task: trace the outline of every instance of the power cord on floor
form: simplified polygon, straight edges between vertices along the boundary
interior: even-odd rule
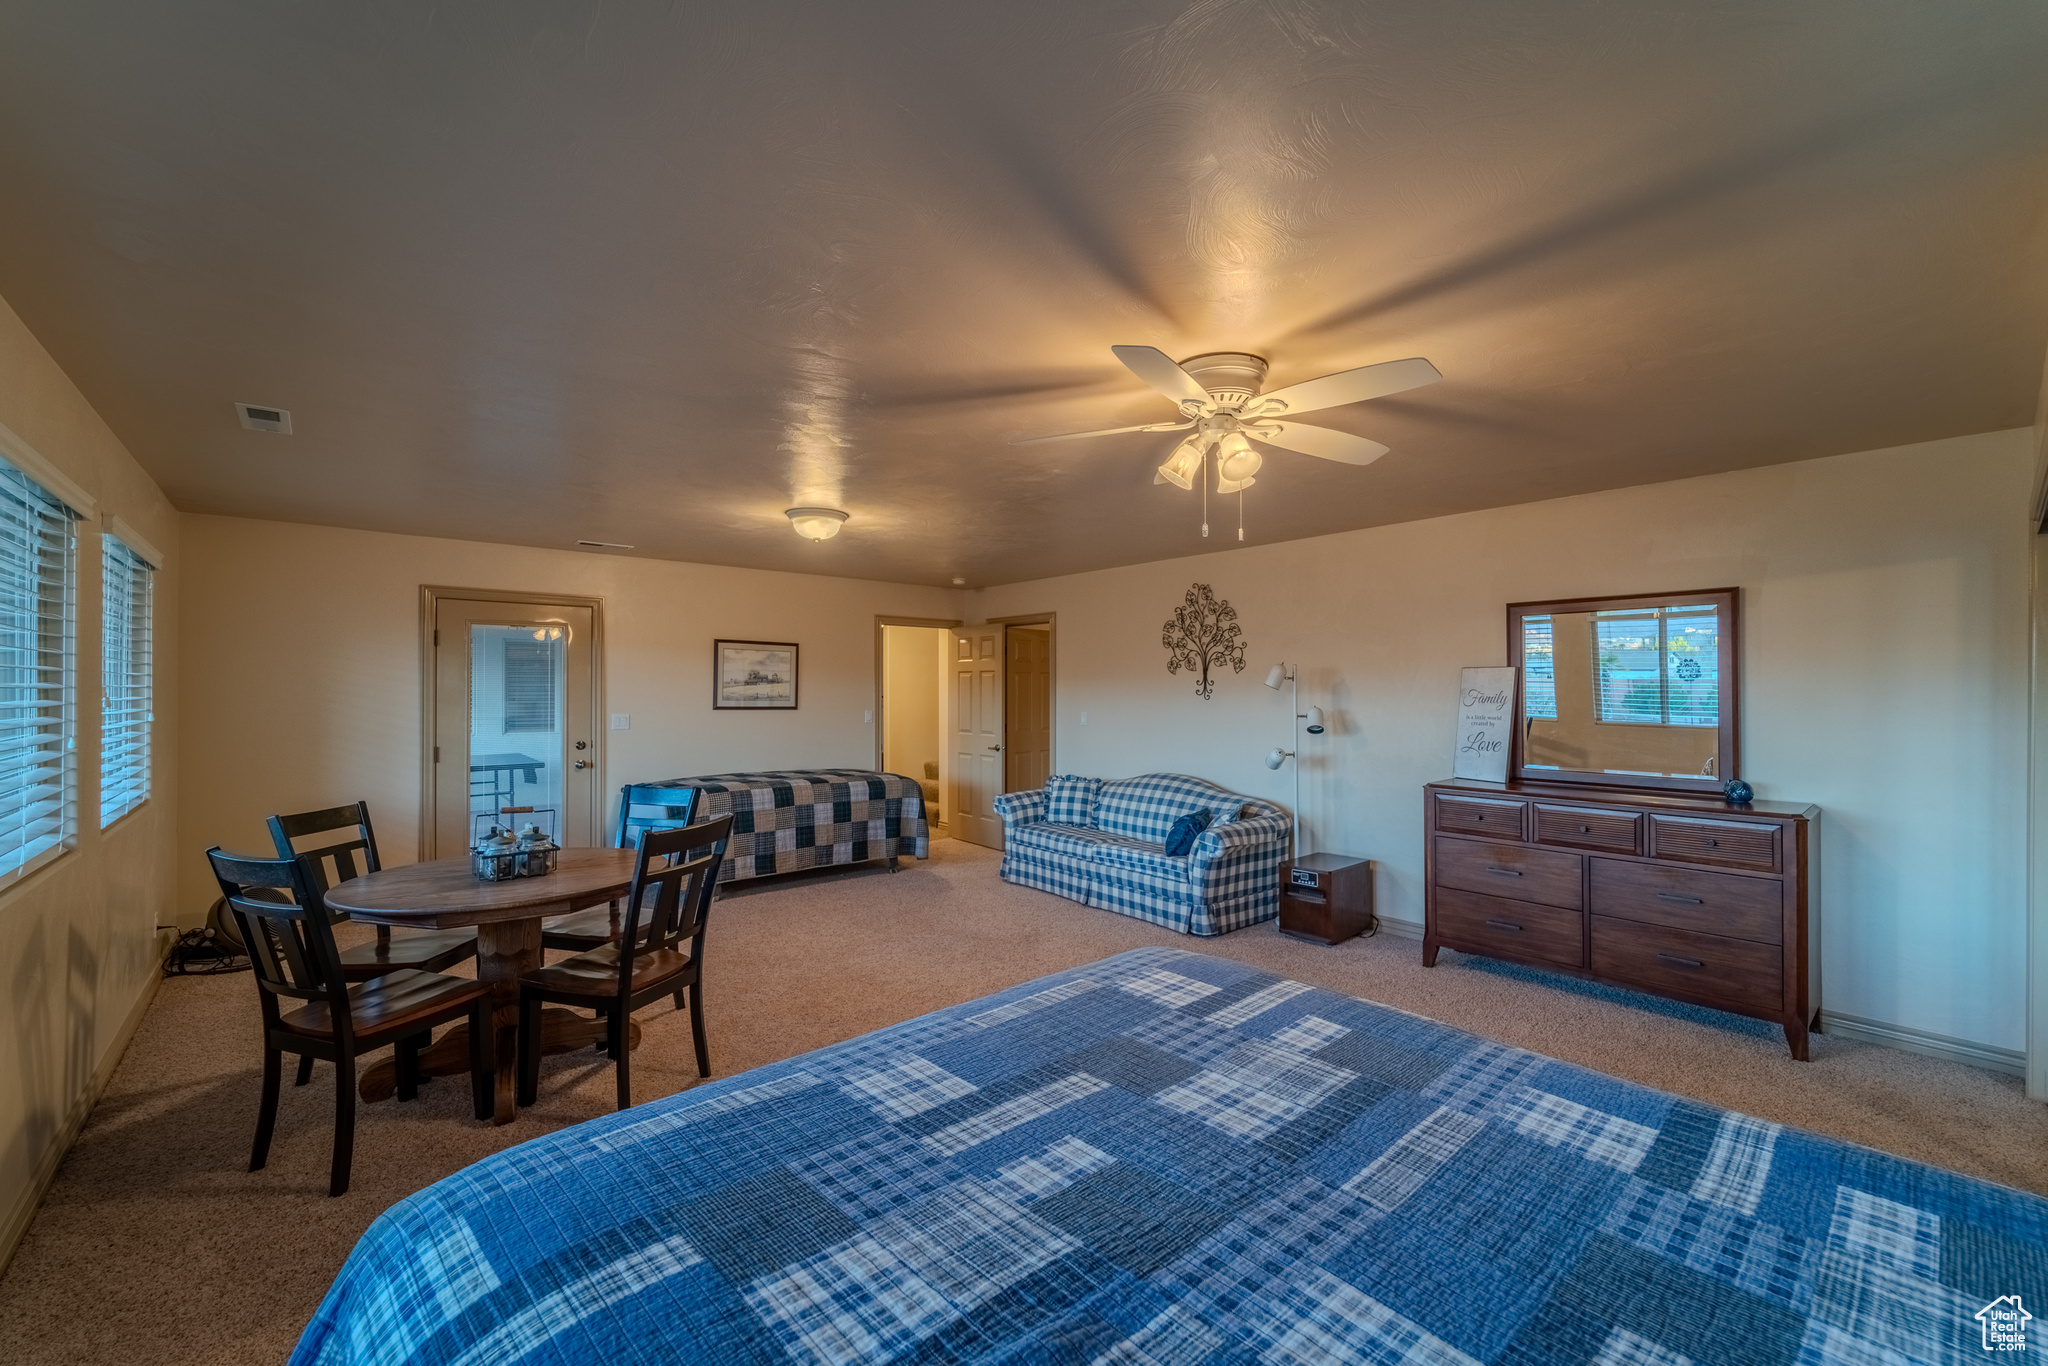
[[[224,909],[224,901],[217,900],[209,914],[209,923],[201,928],[179,932],[162,965],[163,975],[216,975],[250,970],[251,963],[240,941],[220,931],[220,917]],[[157,929],[178,931],[175,925],[158,925]]]

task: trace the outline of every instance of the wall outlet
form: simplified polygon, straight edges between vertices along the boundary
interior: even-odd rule
[[[630,715],[626,713],[612,713],[609,719],[609,729],[616,731],[630,730]]]
[[[1084,727],[1089,725],[1089,714],[1085,711],[1079,712],[1079,724]]]

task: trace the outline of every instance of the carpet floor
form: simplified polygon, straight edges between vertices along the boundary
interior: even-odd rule
[[[1446,953],[1435,971],[1421,968],[1417,942],[1383,936],[1329,948],[1282,938],[1270,923],[1216,940],[1195,940],[999,881],[993,852],[942,840],[930,861],[739,889],[718,903],[709,937],[705,994],[714,1074],[730,1075],[1126,949],[1156,944],[1190,948],[1403,1009],[1650,1086],[2036,1192],[2048,1193],[2048,1108],[2027,1103],[2017,1079],[1865,1044],[1817,1037],[1811,1064],[1793,1064],[1775,1027]],[[334,1072],[321,1064],[308,1088],[286,1086],[268,1168],[245,1172],[260,1088],[259,1009],[249,974],[166,981],[0,1284],[0,1359],[10,1363],[280,1363],[357,1239],[379,1212],[406,1195],[489,1154],[612,1109],[613,1075],[594,1052],[548,1058],[538,1105],[504,1128],[474,1121],[463,1078],[433,1080],[415,1102],[360,1107],[351,1191],[326,1198]],[[664,1003],[640,1012],[645,1042],[634,1058],[634,1094],[643,1103],[696,1084],[687,1019]]]

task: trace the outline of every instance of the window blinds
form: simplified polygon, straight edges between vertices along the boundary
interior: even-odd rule
[[[555,697],[556,659],[557,643],[515,639],[504,641],[504,733],[552,732],[557,729]]]
[[[15,878],[74,842],[76,817],[73,717],[75,642],[72,626],[74,513],[10,463],[0,461],[0,880]]]
[[[1597,718],[1608,723],[1710,727],[1718,726],[1718,656],[1717,619],[1712,608],[1679,607],[1634,613],[1599,613],[1595,620]]]
[[[153,572],[149,564],[113,534],[102,535],[103,610],[100,823],[103,829],[143,803],[150,794],[153,705]]]
[[[1557,719],[1552,618],[1548,616],[1528,616],[1523,618],[1523,677],[1524,717]]]

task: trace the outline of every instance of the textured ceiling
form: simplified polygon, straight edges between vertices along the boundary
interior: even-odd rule
[[[0,7],[0,289],[181,509],[550,546],[595,538],[669,558],[975,586],[1200,551],[1198,496],[1150,481],[1172,435],[1014,449],[1008,437],[1171,418],[1108,354],[1112,342],[1267,354],[1274,386],[1385,359],[1428,356],[1442,384],[1319,417],[1394,448],[1367,469],[1272,453],[1244,508],[1251,543],[2029,423],[2048,333],[2048,10],[2032,0],[1442,4],[1285,0],[671,4],[13,0]],[[797,502],[842,505],[853,518],[835,542],[799,542],[780,514]],[[241,431],[232,400],[289,407],[295,436]]]

